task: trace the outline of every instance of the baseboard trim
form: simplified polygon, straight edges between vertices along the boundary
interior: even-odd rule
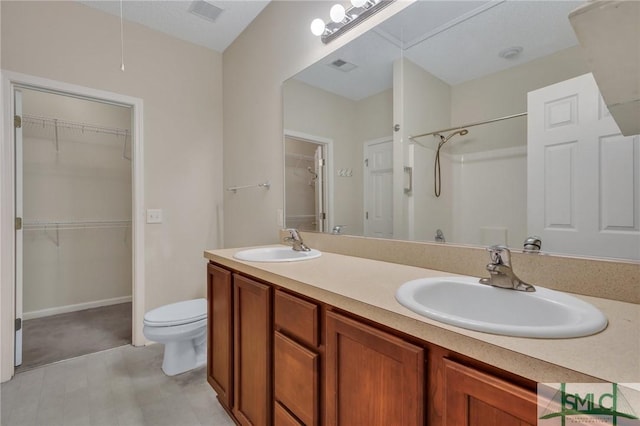
[[[77,304],[61,306],[23,313],[23,320],[26,320],[44,317],[59,314],[73,312],[88,309],[130,302],[132,301],[132,296],[123,296],[125,297],[120,297],[87,302]]]

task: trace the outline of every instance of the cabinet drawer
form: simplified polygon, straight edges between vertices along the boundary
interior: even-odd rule
[[[279,403],[275,401],[274,408],[274,426],[305,426],[296,419]]]
[[[276,331],[274,337],[274,379],[275,399],[286,407],[307,426],[316,425],[318,416],[318,355],[312,352]]]
[[[317,347],[319,343],[318,322],[318,314],[319,310],[317,305],[279,290],[275,294],[275,324],[276,328],[281,330],[304,343]]]

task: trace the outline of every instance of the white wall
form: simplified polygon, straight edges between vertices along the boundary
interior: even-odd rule
[[[309,25],[314,17],[326,17],[331,4],[325,1],[273,1],[263,11],[223,54],[224,80],[224,144],[225,156],[224,185],[252,184],[267,178],[273,182],[272,190],[258,194],[248,191],[225,195],[225,245],[229,247],[271,243],[276,242],[278,233],[277,212],[283,205],[283,142],[282,83],[300,71],[410,4],[410,1],[395,2],[377,14],[328,45],[324,45],[319,38],[310,34]],[[249,158],[247,152],[253,153]]]
[[[58,145],[56,150],[56,130],[50,121],[47,126],[23,119],[23,198],[23,219],[25,223],[96,221],[131,221],[131,205],[131,137],[72,129],[61,123],[57,131]],[[23,308],[25,318],[81,308],[89,303],[126,299],[132,295],[132,254],[131,225],[93,229],[80,228],[56,230],[56,228],[25,230],[23,242]],[[23,89],[23,117],[29,115],[130,131],[131,112],[129,108]]]
[[[448,188],[449,181],[445,178],[440,198],[434,196],[434,176],[433,171],[436,147],[439,141],[432,137],[418,139],[426,148],[417,144],[410,146],[409,136],[424,133],[433,129],[448,127],[450,120],[451,95],[450,86],[407,59],[400,59],[401,64],[393,69],[400,74],[401,110],[403,111],[400,122],[403,148],[405,157],[405,165],[413,168],[413,192],[405,197],[405,213],[407,220],[407,235],[411,240],[424,241],[433,241],[436,229],[440,229],[447,235],[452,231],[451,202],[451,192]],[[449,167],[446,157],[441,157],[442,167],[445,176]],[[398,192],[402,193],[401,187]]]
[[[449,241],[484,246],[499,244],[505,244],[511,247],[521,247],[527,235],[527,183],[526,178],[527,160],[525,147],[515,147],[462,155],[446,156],[450,159],[450,166],[443,178],[451,183],[448,189],[452,193],[453,203],[452,212],[453,226],[453,234],[445,235]]]
[[[147,225],[145,230],[146,310],[172,301],[205,296],[203,249],[217,247],[220,239],[216,211],[222,200],[222,54],[176,39],[134,23],[124,22],[125,73],[120,71],[119,19],[75,2],[2,2],[2,68],[8,70],[141,98],[144,102],[144,127],[145,199],[147,208],[162,208],[164,222],[159,225]]]

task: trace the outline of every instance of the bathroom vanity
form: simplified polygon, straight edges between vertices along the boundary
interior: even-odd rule
[[[208,381],[217,393],[220,402],[240,425],[357,425],[536,425],[538,416],[536,387],[538,382],[638,382],[637,344],[629,341],[637,341],[638,305],[590,297],[584,298],[602,310],[609,319],[609,327],[601,333],[577,339],[531,339],[500,336],[463,329],[420,316],[401,306],[394,298],[395,290],[410,279],[454,275],[439,271],[324,252],[320,258],[293,264],[246,262],[233,259],[236,249],[206,251],[208,285]]]

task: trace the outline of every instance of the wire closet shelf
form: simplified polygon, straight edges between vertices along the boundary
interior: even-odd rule
[[[110,135],[123,138],[123,151],[122,155],[124,159],[131,160],[131,156],[127,156],[127,147],[131,134],[129,130],[123,128],[99,126],[87,123],[77,122],[42,116],[25,114],[22,117],[22,125],[25,126],[45,128],[54,128],[54,138],[56,147],[56,151],[59,151],[59,129],[67,129],[83,133],[87,132],[92,133]]]

